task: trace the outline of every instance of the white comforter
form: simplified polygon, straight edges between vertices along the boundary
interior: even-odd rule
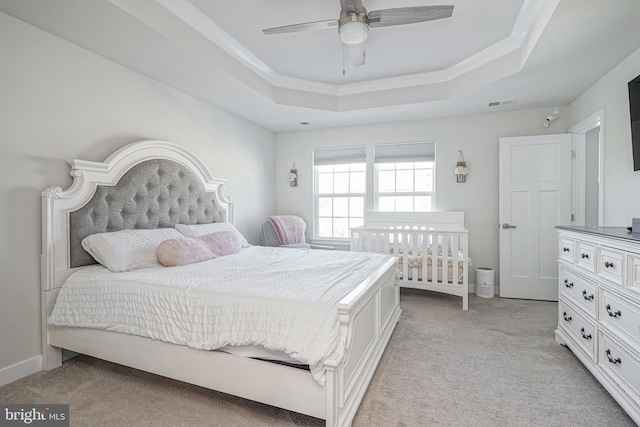
[[[200,263],[171,268],[155,267],[128,272],[114,273],[101,266],[88,267],[73,274],[62,287],[49,320],[52,325],[103,329],[142,336],[204,350],[210,350],[228,346],[260,345],[272,350],[283,351],[293,358],[308,364],[314,377],[320,384],[324,384],[325,374],[322,363],[336,348],[339,338],[339,320],[336,306],[339,301],[390,258],[386,255],[370,253],[258,247],[250,247],[236,254]]]

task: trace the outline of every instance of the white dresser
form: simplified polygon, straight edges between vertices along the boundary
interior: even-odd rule
[[[636,422],[640,425],[640,234],[629,233],[624,227],[558,227],[559,237],[559,316],[556,340],[570,348],[573,352]]]

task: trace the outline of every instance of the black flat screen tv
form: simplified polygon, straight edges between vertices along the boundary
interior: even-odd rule
[[[640,170],[640,75],[628,83],[630,109],[631,127],[633,161],[634,171]]]

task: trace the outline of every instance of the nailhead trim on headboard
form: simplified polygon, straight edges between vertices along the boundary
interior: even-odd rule
[[[197,224],[223,221],[225,213],[217,203],[214,193],[205,191],[201,183],[193,173],[180,163],[165,159],[155,159],[142,162],[125,173],[115,186],[98,185],[93,197],[81,208],[69,214],[70,246],[70,268],[94,264],[95,260],[81,247],[82,238],[92,234],[130,229],[145,229],[174,227],[175,223],[188,224]]]

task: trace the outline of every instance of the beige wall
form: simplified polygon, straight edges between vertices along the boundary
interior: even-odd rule
[[[142,139],[160,139],[179,143],[199,156],[215,176],[229,179],[226,194],[235,201],[236,225],[251,242],[259,242],[259,224],[275,210],[273,191],[275,155],[275,134],[198,100],[0,13],[0,205],[0,384],[15,372],[29,373],[38,362],[40,354],[40,245],[41,225],[40,194],[47,187],[55,185],[65,188],[71,183],[66,159],[73,158],[102,161],[113,151],[128,143]]]
[[[573,102],[570,106],[571,115],[570,124],[575,125],[598,111],[604,108],[603,142],[603,176],[604,206],[603,225],[614,226],[630,226],[632,218],[640,216],[640,172],[633,172],[630,115],[628,97],[628,82],[640,74],[640,49],[629,56]]]
[[[312,149],[320,147],[335,147],[351,145],[373,145],[381,143],[432,140],[436,141],[436,186],[437,211],[466,211],[465,219],[469,234],[470,255],[474,263],[470,283],[474,283],[475,267],[479,266],[493,268],[498,276],[498,153],[500,137],[536,135],[567,132],[567,121],[564,116],[549,128],[543,128],[544,118],[553,112],[553,107],[505,113],[498,113],[428,120],[348,127],[311,131],[277,134],[276,177],[277,212],[281,214],[289,213],[303,216],[310,228],[313,224]],[[466,184],[456,183],[454,172],[460,148],[470,170]],[[299,177],[299,187],[291,188],[286,180],[287,171],[295,161]]]

